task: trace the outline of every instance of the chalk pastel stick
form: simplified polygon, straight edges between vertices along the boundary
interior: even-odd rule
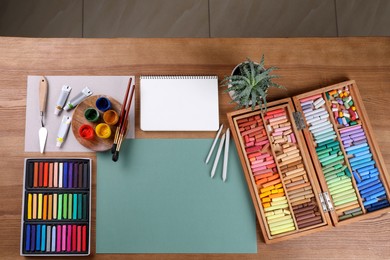
[[[48,225],[46,228],[46,252],[50,252],[51,250],[51,234],[52,234],[51,230],[51,226]]]
[[[68,169],[68,188],[72,188],[73,186],[73,163],[71,162],[69,162]]]
[[[72,227],[72,247],[71,249],[73,252],[77,250],[77,226],[73,224]]]
[[[66,251],[66,243],[67,241],[66,232],[67,234],[66,229],[66,225],[62,225],[62,239],[61,237],[62,243],[61,250],[64,251]]]
[[[58,187],[61,188],[63,187],[63,163],[59,163],[58,172],[59,170],[58,179]]]
[[[38,196],[38,202],[37,213],[37,217],[38,219],[42,219],[42,210],[43,206],[42,208],[43,204],[42,206],[43,202],[43,198],[42,193],[39,193]]]
[[[78,168],[78,188],[82,188],[83,184],[83,163],[79,163]]]
[[[58,187],[58,179],[59,169],[58,162],[55,162],[54,165],[53,180],[53,187]]]
[[[47,209],[48,199],[48,195],[46,194],[44,195],[43,196],[43,206],[42,219],[45,220],[47,219]]]
[[[61,245],[62,233],[62,229],[61,225],[57,225],[56,237],[57,239],[56,248],[56,252],[61,252]]]
[[[77,200],[78,204],[77,215],[77,219],[82,219],[82,194],[77,194],[78,199]]]
[[[43,187],[43,162],[39,162],[39,166],[38,177],[38,187]]]
[[[62,216],[64,219],[68,219],[67,218],[68,209],[67,211],[68,204],[68,194],[63,194],[63,203],[62,205],[63,209]]]
[[[73,188],[78,188],[78,164],[76,161],[73,165]]]
[[[82,230],[81,226],[77,226],[77,252],[81,252],[82,246]]]
[[[39,249],[43,252],[47,251],[46,250],[46,226],[47,225],[43,224],[41,230],[42,230],[41,239],[41,249]]]
[[[47,209],[48,207],[47,219],[50,220],[54,217],[52,216],[53,210],[53,194],[49,194],[48,197],[48,204]]]
[[[65,162],[63,164],[63,186],[64,188],[68,188],[68,164],[69,163]]]
[[[85,225],[83,225],[82,228],[82,251],[86,251],[87,249],[87,230]]]
[[[33,181],[33,187],[36,188],[38,187],[38,180],[39,170],[39,166],[38,162],[34,162],[34,172],[33,176],[34,174]]]
[[[78,196],[77,194],[73,194],[73,212],[72,219],[75,220],[77,219],[77,212],[78,202],[77,200]]]
[[[73,196],[72,194],[68,194],[68,219],[72,219],[73,215],[72,213],[73,205]]]
[[[27,172],[28,170],[27,181],[27,187],[31,188],[32,186],[33,188],[34,178],[34,165],[33,163],[29,163],[28,165],[28,169]]]
[[[58,195],[59,194],[55,193],[53,195],[53,214],[52,218],[55,219],[57,219],[57,213],[58,209],[57,208],[58,199]]]
[[[67,225],[67,250],[66,248],[67,252],[71,252],[72,248],[71,250],[72,242],[72,227],[71,225]]]
[[[35,247],[36,235],[36,225],[31,225],[31,237],[30,235],[31,240],[30,247],[31,251],[35,251],[36,245]]]
[[[31,249],[30,245],[31,237],[31,226],[32,225],[28,224],[26,226],[25,242],[25,251],[29,252]]]
[[[28,195],[27,210],[27,219],[32,219],[32,206],[33,208],[32,202],[33,204],[32,194],[29,193]]]
[[[43,176],[43,187],[48,187],[49,179],[49,163],[47,162],[44,163]]]
[[[53,177],[54,171],[53,172],[54,168],[54,164],[53,163],[49,163],[49,180],[48,187],[51,188],[53,187],[53,179],[54,175]]]
[[[88,188],[88,164],[84,163],[83,166],[83,188]]]
[[[35,251],[40,251],[41,247],[41,226],[39,223],[36,227],[36,239],[35,243],[36,247],[35,246]]]
[[[58,197],[58,204],[57,208],[58,208],[57,214],[57,218],[58,220],[62,220],[62,216],[63,206],[62,207],[63,201],[63,194],[59,194]],[[58,229],[57,231],[57,236],[58,234]]]
[[[57,232],[56,226],[53,226],[52,229],[51,244],[51,252],[55,252],[56,250],[56,230]]]
[[[87,194],[83,194],[82,203],[82,209],[83,213],[82,214],[82,219],[87,219]]]

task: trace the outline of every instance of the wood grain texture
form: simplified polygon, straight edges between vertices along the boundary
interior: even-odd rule
[[[220,79],[231,72],[235,65],[249,57],[254,60],[260,60],[261,54],[265,54],[266,66],[276,66],[281,69],[276,73],[282,76],[277,82],[287,87],[288,91],[271,89],[268,97],[270,101],[299,94],[350,79],[355,79],[373,128],[373,134],[377,139],[388,170],[390,169],[390,115],[388,108],[390,97],[390,38],[309,38],[287,39],[51,39],[10,38],[3,37],[0,41],[0,118],[2,123],[0,139],[0,166],[1,170],[0,195],[0,259],[15,259],[19,255],[23,170],[23,160],[27,157],[68,157],[81,156],[93,158],[92,221],[92,258],[101,259],[110,259],[114,257],[121,259],[197,259],[201,258],[224,259],[390,259],[390,214],[384,214],[376,217],[271,245],[265,245],[258,229],[258,254],[246,254],[242,255],[206,254],[199,255],[179,254],[152,255],[148,254],[120,255],[95,255],[96,157],[93,153],[48,153],[44,155],[24,152],[24,139],[27,75],[143,75],[154,74],[217,75]],[[215,133],[207,132],[142,132],[139,127],[139,81],[137,77],[136,86],[136,138],[213,138]],[[220,88],[220,122],[227,125],[226,113],[234,110],[235,104],[229,104],[230,98]]]

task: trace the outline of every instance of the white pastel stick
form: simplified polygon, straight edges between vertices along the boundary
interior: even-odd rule
[[[213,165],[211,173],[211,178],[213,178],[215,174],[215,173],[219,160],[222,149],[225,139],[225,133],[224,133],[221,138],[218,149]]]
[[[221,124],[216,136],[214,140],[210,150],[207,156],[205,163],[208,164],[208,163],[213,152],[215,146],[220,134],[221,133],[223,128],[223,124]]]
[[[228,164],[229,146],[230,134],[230,130],[228,127],[225,133],[226,134],[225,141],[224,158],[223,165],[223,169],[222,178],[223,182],[225,182],[227,177],[227,168]]]

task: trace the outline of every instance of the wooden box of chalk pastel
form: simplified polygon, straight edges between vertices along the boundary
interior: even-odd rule
[[[21,230],[21,239],[20,254],[26,256],[84,256],[90,254],[91,193],[91,159],[77,158],[41,158],[37,159],[30,158],[25,159],[24,172],[23,203]]]
[[[390,211],[389,197],[390,193],[389,177],[381,154],[376,142],[355,81],[351,80],[286,99],[268,103],[268,110],[262,113],[258,110],[244,109],[227,114],[233,137],[236,145],[262,233],[266,243],[272,243],[304,235],[337,225],[375,216]]]

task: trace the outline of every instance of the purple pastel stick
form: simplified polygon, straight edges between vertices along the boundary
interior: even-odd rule
[[[340,133],[344,133],[349,132],[353,130],[355,130],[362,127],[360,126],[362,125],[357,125],[344,129],[342,129],[341,128]]]
[[[355,134],[350,135],[352,136],[349,136],[353,139],[355,139],[357,137],[365,136],[364,132],[361,133]]]

